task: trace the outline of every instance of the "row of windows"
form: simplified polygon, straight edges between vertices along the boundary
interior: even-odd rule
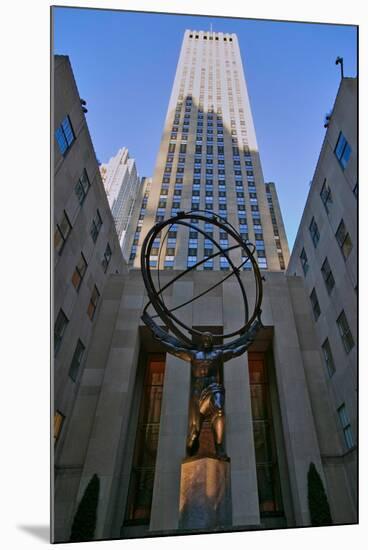
[[[72,225],[66,211],[64,210],[60,221],[56,225],[54,236],[54,246],[59,255],[61,255],[72,229]],[[91,185],[86,169],[84,169],[74,188],[80,206],[82,206],[85,200]],[[94,242],[96,241],[102,223],[102,219],[98,210],[96,216],[92,221],[90,233]]]
[[[202,35],[202,39],[205,40],[214,40],[218,41],[220,40],[219,36],[208,35],[208,38],[207,35]],[[189,38],[199,39],[200,37],[200,35],[196,34],[195,35],[191,34],[190,33]],[[226,41],[232,42],[232,37],[226,38],[228,37],[224,36],[223,39],[224,42],[228,42]]]
[[[346,229],[344,221],[342,218],[335,234],[336,239],[344,259],[346,260],[350,253],[353,245],[349,234]],[[330,267],[326,257],[321,269],[329,294],[334,286],[334,281]],[[313,216],[309,228],[309,230],[314,247],[316,248],[320,238],[320,233],[316,222]],[[303,248],[300,255],[300,259],[304,275],[308,273],[309,265],[307,255],[305,249]]]
[[[354,346],[354,340],[351,333],[344,311],[342,311],[337,320],[337,323],[342,340],[345,350],[348,354]],[[310,295],[310,300],[315,320],[317,321],[321,313],[321,311],[317,295],[315,288],[314,287]],[[328,278],[332,276],[331,272],[328,273]]]
[[[269,206],[269,210],[271,215],[271,219],[273,227],[274,238],[279,261],[280,269],[285,271],[286,266],[283,254],[276,217],[273,205],[273,201],[272,196],[271,189],[269,184],[265,184],[266,194],[267,201]]]
[[[62,309],[60,309],[57,316],[54,327],[54,356],[56,356],[60,348],[69,320]],[[95,285],[92,291],[88,305],[87,310],[87,314],[91,321],[93,320],[96,311],[100,296],[97,286]]]
[[[342,218],[335,234],[336,239],[345,260],[346,260],[350,253],[352,249],[352,242],[349,234],[346,229],[345,224]],[[316,248],[320,238],[320,234],[317,224],[313,216],[309,228],[309,230],[314,247]]]
[[[76,382],[80,372],[82,363],[85,353],[85,346],[81,339],[78,339],[76,345],[72,358],[69,369],[69,376],[73,382]],[[65,419],[65,415],[60,411],[56,409],[54,416],[54,443],[56,444],[60,436],[62,427],[64,423]]]
[[[67,214],[64,209],[62,217],[60,221],[56,226],[54,236],[54,246],[59,255],[61,255],[65,245],[67,241],[72,230],[72,226]],[[102,225],[102,219],[100,214],[97,209],[95,217],[92,220],[90,228],[90,234],[93,242],[96,242],[98,236]]]

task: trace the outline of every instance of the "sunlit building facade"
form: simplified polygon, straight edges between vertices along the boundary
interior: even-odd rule
[[[237,36],[232,33],[186,30],[183,40],[153,177],[152,187],[138,245],[131,250],[130,263],[139,268],[141,244],[150,227],[156,222],[172,216],[181,210],[185,211],[202,209],[216,212],[227,219],[240,233],[245,240],[249,240],[255,244],[257,261],[261,269],[275,271],[284,270],[289,258],[288,245],[279,208],[276,215],[270,211],[269,194],[265,187],[254,126]],[[184,269],[205,258],[209,257],[198,269],[210,270],[228,269],[228,263],[224,257],[210,258],[213,252],[213,243],[202,235],[173,226],[158,258],[162,243],[157,242],[151,254],[151,266],[163,269]],[[241,259],[239,250],[233,250],[230,255],[231,260],[240,263]],[[226,247],[226,238],[214,231],[213,237]],[[273,201],[277,202],[276,187],[272,184]],[[203,225],[202,230],[210,230]]]
[[[121,148],[114,157],[113,157],[105,164],[100,164],[100,172],[114,220],[121,248],[122,248],[124,258],[128,259],[129,253],[128,246],[129,236],[127,235],[128,229],[131,225],[131,220],[135,203],[139,190],[141,181],[137,172],[136,164],[134,159],[129,158],[129,153],[127,148]]]

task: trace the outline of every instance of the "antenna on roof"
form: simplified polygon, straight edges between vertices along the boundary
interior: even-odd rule
[[[338,56],[335,62],[336,65],[340,64],[341,66],[341,79],[345,78],[344,77],[343,64],[343,58],[339,56]]]

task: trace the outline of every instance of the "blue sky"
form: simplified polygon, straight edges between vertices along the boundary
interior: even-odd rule
[[[106,162],[123,146],[128,147],[131,157],[135,158],[140,175],[152,175],[182,40],[185,29],[209,30],[211,24],[214,31],[234,32],[238,35],[265,180],[276,183],[290,248],[293,244],[324,136],[324,116],[333,106],[340,80],[340,66],[334,65],[337,55],[344,57],[344,71],[346,76],[356,76],[356,28],[351,26],[282,22],[228,18],[155,14],[72,8],[54,8],[54,53],[70,56],[80,95],[87,101],[87,119],[97,157],[102,162]]]

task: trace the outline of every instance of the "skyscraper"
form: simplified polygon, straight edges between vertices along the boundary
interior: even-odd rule
[[[129,158],[129,153],[127,148],[123,147],[117,153],[109,162],[100,166],[100,171],[109,203],[114,220],[120,244],[125,258],[128,256],[127,247],[127,242],[126,235],[131,218],[136,198],[139,190],[140,180],[137,171],[136,164],[134,159]]]
[[[248,239],[256,245],[257,258],[260,268],[275,271],[283,270],[289,256],[287,241],[280,214],[278,220],[270,211],[262,171],[251,110],[237,37],[232,33],[186,30],[184,36],[154,172],[152,187],[138,244],[131,251],[130,260],[135,267],[139,267],[139,253],[144,237],[154,222],[167,218],[181,210],[212,210],[227,218],[239,231],[244,239]],[[196,233],[173,227],[170,231],[169,239],[159,261],[160,243],[152,250],[151,267],[183,269],[212,254],[212,244]],[[227,269],[227,259],[218,257],[205,262],[199,269]],[[229,256],[240,263],[240,251],[233,251]],[[215,233],[214,237],[226,246],[226,239]],[[278,200],[273,186],[274,201]]]

